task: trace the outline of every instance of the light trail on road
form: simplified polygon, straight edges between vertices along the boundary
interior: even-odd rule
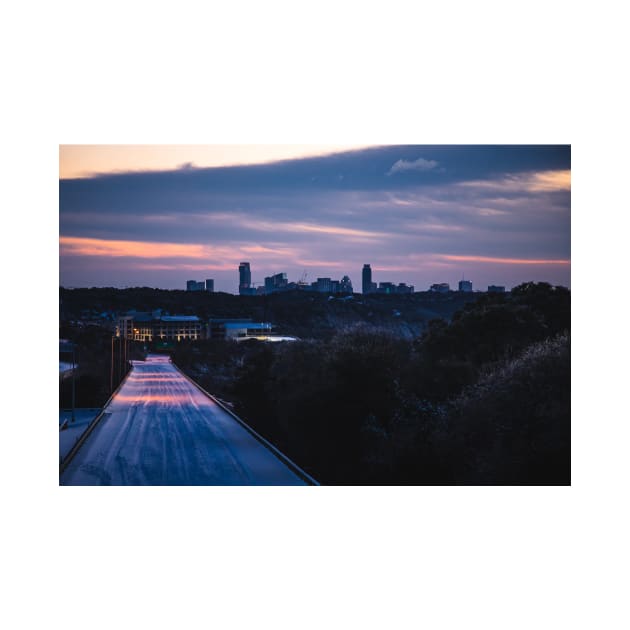
[[[223,409],[190,382],[174,367],[167,356],[150,355],[145,362],[135,361],[125,383],[106,408],[104,416],[60,477],[60,485],[306,485],[305,481],[276,455]]]

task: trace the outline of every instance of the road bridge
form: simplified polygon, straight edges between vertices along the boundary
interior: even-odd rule
[[[85,441],[65,466],[60,476],[60,485],[294,485],[317,484],[314,480],[244,423],[180,372],[166,356],[149,355],[146,361],[134,361],[132,370],[119,390],[104,409],[102,416]]]

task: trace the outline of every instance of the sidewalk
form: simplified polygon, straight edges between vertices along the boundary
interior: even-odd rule
[[[71,422],[72,410],[59,410],[59,428],[67,419],[67,428],[59,431],[59,453],[61,458],[65,458],[73,446],[87,428],[90,422],[101,412],[101,408],[81,408],[75,410],[75,422]]]

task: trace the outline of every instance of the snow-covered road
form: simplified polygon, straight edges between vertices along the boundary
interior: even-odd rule
[[[105,409],[105,415],[60,477],[61,485],[305,485],[305,481],[226,412],[191,383],[172,365],[167,357],[150,355],[145,362],[137,361],[123,386]]]

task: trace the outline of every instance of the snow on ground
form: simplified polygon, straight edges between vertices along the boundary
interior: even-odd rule
[[[291,341],[296,341],[299,339],[296,337],[289,336],[267,335],[263,335],[261,336],[251,336],[237,337],[234,339],[238,342],[247,341],[254,339],[255,340],[270,342]]]
[[[145,362],[136,361],[124,385],[105,409],[106,413],[60,478],[61,485],[304,485],[304,481],[226,412],[179,373],[167,357],[150,355]]]
[[[86,429],[91,420],[96,417],[101,410],[98,408],[82,408],[80,409],[75,409],[75,422],[71,422],[72,413],[71,410],[60,410],[59,415],[59,426],[61,426],[66,419],[68,421],[66,429],[59,431],[59,441],[60,457],[66,457],[72,447]]]

